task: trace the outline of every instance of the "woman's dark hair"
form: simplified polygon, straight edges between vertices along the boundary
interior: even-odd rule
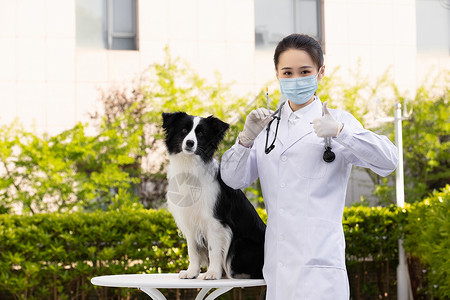
[[[311,37],[307,35],[294,33],[290,35],[283,38],[278,44],[275,50],[274,56],[274,60],[275,68],[277,69],[279,61],[279,56],[284,52],[290,49],[303,50],[307,52],[311,57],[313,61],[316,65],[318,69],[322,66],[324,61],[323,54],[321,47],[318,41]]]

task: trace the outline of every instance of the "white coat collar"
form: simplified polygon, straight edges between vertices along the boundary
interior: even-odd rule
[[[285,103],[282,109],[281,116],[280,126],[278,134],[278,138],[283,145],[282,152],[286,151],[289,148],[300,139],[309,133],[313,131],[313,125],[311,124],[312,120],[322,115],[322,104],[317,96],[316,99],[310,104],[304,108],[302,108],[302,115],[301,119],[297,121],[296,125],[290,129],[290,134],[288,134],[288,120],[289,116],[292,111],[289,106],[289,103]]]

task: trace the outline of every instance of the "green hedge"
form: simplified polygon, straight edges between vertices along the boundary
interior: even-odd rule
[[[58,299],[83,298],[95,289],[90,282],[91,277],[108,274],[173,272],[186,267],[186,246],[179,235],[170,213],[164,210],[145,210],[127,210],[104,212],[60,214],[39,214],[31,216],[7,215],[0,215],[0,287],[14,295],[19,299],[38,299],[47,298]],[[96,289],[98,296],[106,299],[105,293],[116,290]]]
[[[396,296],[396,267],[398,264],[398,240],[401,236],[402,224],[404,223],[407,211],[392,205],[389,207],[367,207],[361,206],[357,207],[345,208],[343,221],[346,243],[346,261],[350,283],[351,293],[354,299],[391,299]]]
[[[450,299],[450,185],[448,185],[440,191],[436,191],[423,201],[414,205],[410,210],[407,222],[405,228],[405,249],[414,257],[419,258],[421,262],[427,266],[426,275],[428,282],[427,286],[417,282],[417,293],[427,294],[431,297],[436,297],[440,299]]]
[[[136,290],[94,287],[90,282],[91,277],[108,274],[176,272],[188,266],[186,243],[180,236],[172,217],[166,210],[125,209],[114,211],[86,213],[54,213],[29,216],[0,215],[0,288],[14,295],[18,299],[79,299],[95,293],[102,299],[111,298],[113,293],[117,298],[131,296]],[[352,294],[355,299],[372,298],[385,298],[395,290],[395,269],[398,262],[397,239],[405,234],[405,247],[409,253],[419,258],[427,267],[430,273],[428,286],[422,287],[423,293],[444,299],[449,297],[450,286],[448,276],[450,255],[449,250],[449,186],[446,189],[421,203],[401,209],[394,206],[386,207],[354,207],[345,209],[343,223],[347,244],[346,251]],[[375,281],[366,276],[370,264],[376,275]],[[266,220],[265,210],[259,210],[261,217]]]

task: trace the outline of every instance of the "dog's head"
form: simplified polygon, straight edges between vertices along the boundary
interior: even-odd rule
[[[204,118],[189,115],[184,112],[177,112],[173,113],[162,113],[163,121],[163,127],[165,134],[165,141],[169,154],[174,154],[183,153],[187,155],[198,155],[206,162],[211,160],[220,142],[229,128],[228,124],[215,117],[211,116]]]

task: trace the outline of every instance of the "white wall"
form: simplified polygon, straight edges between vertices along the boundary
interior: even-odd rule
[[[93,111],[99,94],[98,89],[122,82],[129,82],[152,63],[163,60],[164,54],[164,46],[168,45],[173,56],[178,56],[188,61],[204,77],[214,79],[214,73],[219,70],[225,81],[236,81],[235,90],[239,92],[248,91],[254,84],[253,68],[254,38],[253,0],[142,0],[138,1],[138,9],[139,51],[111,51],[100,49],[84,49],[76,47],[76,31],[75,0],[10,0],[0,2],[0,89],[2,93],[0,105],[0,123],[9,123],[17,116],[23,124],[30,128],[34,126],[37,132],[48,132],[52,134],[71,127],[78,121],[88,121],[86,111]]]
[[[77,116],[76,111],[74,72],[75,66],[74,55],[75,51],[74,38],[74,15],[73,1],[42,0],[0,1],[0,67],[0,89],[2,90],[0,120],[3,123],[9,122],[16,117],[20,117],[21,121],[27,125],[35,124],[37,130],[42,130],[56,126],[73,124]]]
[[[138,0],[139,51],[111,51],[100,49],[89,50],[76,47],[76,31],[75,0],[10,0],[0,2],[0,88],[2,92],[0,108],[0,123],[7,123],[17,117],[28,126],[35,125],[38,132],[46,131],[53,133],[72,126],[76,121],[87,121],[86,112],[94,109],[99,88],[105,88],[113,84],[131,80],[150,64],[163,59],[165,46],[169,45],[172,55],[181,57],[186,60],[204,77],[214,79],[214,72],[219,71],[226,82],[234,82],[234,91],[241,94],[258,92],[269,80],[274,81],[273,89],[279,88],[275,80],[273,62],[273,48],[255,51],[254,40],[255,21],[254,10],[255,0]],[[359,66],[363,74],[374,79],[390,68],[392,77],[401,90],[412,97],[416,87],[431,75],[450,69],[450,59],[448,53],[417,53],[416,30],[416,0],[324,0],[324,44],[328,72],[340,66],[340,75],[345,78]]]
[[[416,36],[415,32],[416,22],[415,0],[399,0],[395,1],[385,0],[327,0],[324,7],[326,35],[325,33],[326,58],[328,66],[332,68],[340,65],[345,76],[350,71],[354,71],[360,63],[362,75],[369,75],[374,77],[381,76],[388,68],[392,67],[393,80],[402,91],[414,91],[416,83]]]
[[[217,70],[222,74],[225,81],[235,81],[237,89],[247,91],[253,84],[254,23],[253,0],[172,0],[170,1],[140,1],[141,13],[140,18],[141,52],[143,62],[150,63],[156,59],[163,59],[163,47],[168,44],[173,55],[181,57],[189,61],[191,65],[205,77],[214,79],[214,75]]]
[[[350,80],[350,74],[358,68],[363,76],[369,76],[375,79],[391,68],[392,78],[402,91],[408,92],[415,90],[417,80],[416,75],[416,21],[415,0],[325,0],[323,5],[324,15],[324,37],[325,63],[329,72],[340,66],[339,75],[345,80]],[[257,83],[263,83],[265,78],[273,78],[273,65],[272,58],[274,48],[269,50],[257,51],[256,60],[257,67],[260,71],[255,71]]]

